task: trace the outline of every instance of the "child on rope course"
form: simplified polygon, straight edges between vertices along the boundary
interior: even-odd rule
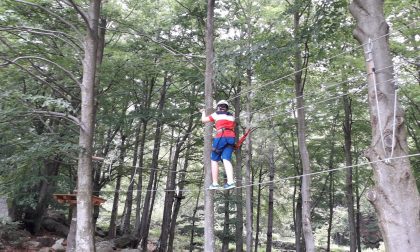
[[[207,117],[205,114],[205,109],[200,110],[202,114],[201,120],[203,123],[214,122],[216,129],[216,135],[213,140],[211,156],[212,183],[208,189],[213,190],[221,189],[218,183],[218,174],[219,170],[218,166],[218,162],[222,160],[225,170],[227,178],[227,183],[222,187],[225,189],[230,189],[235,188],[235,182],[233,176],[233,169],[231,161],[231,158],[235,143],[235,134],[234,130],[235,126],[235,117],[228,111],[229,105],[226,100],[221,100],[217,103],[216,112]]]

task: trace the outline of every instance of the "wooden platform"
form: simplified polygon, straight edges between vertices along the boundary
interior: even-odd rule
[[[77,203],[77,194],[53,194],[54,199],[58,202],[63,204],[66,203],[70,204],[71,205],[76,205]],[[105,199],[96,196],[92,196],[91,198],[93,205],[97,206],[100,205],[106,201]]]

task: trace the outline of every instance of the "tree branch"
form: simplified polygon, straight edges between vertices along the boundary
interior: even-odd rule
[[[14,63],[19,60],[24,59],[36,59],[44,61],[49,63],[59,68],[63,71],[73,80],[80,86],[81,86],[81,84],[77,79],[71,72],[60,65],[52,61],[45,58],[40,57],[36,56],[21,56],[19,57],[18,57],[13,60],[5,60],[8,61],[10,63]],[[4,65],[0,65],[0,67],[5,65],[9,65],[7,64],[2,64]]]
[[[68,44],[72,47],[78,51],[83,51],[83,48],[77,43],[73,40],[79,41],[78,39],[66,33],[58,31],[43,29],[31,27],[22,26],[20,27],[0,26],[0,31],[26,31],[26,32],[40,35],[44,35],[51,36],[60,40]],[[68,39],[66,39],[57,35],[62,35]]]
[[[46,111],[36,110],[32,110],[31,113],[44,115],[53,117],[62,118],[66,119],[74,123],[78,126],[80,126],[80,120],[77,118],[71,115],[59,112]]]
[[[60,16],[56,14],[50,10],[40,5],[34,3],[28,2],[21,0],[15,0],[16,2],[25,4],[31,6],[41,9],[51,15],[57,18],[64,23],[70,27],[81,37],[83,37],[83,36],[77,28],[71,23]],[[81,40],[80,42],[82,43]]]
[[[58,90],[52,86],[48,82],[44,80],[27,69],[21,65],[15,62],[13,62],[7,59],[3,59],[11,64],[13,64],[17,66],[21,69],[23,70],[36,79],[40,81],[48,86],[53,90],[60,94],[63,98],[66,98],[66,96]]]
[[[81,10],[78,5],[75,4],[73,0],[68,0],[68,2],[64,0],[63,1],[63,2],[73,7],[76,11],[77,12],[78,12],[84,21],[88,28],[89,27],[90,29],[90,24],[86,13]]]

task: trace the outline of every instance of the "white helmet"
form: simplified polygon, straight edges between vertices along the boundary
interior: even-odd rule
[[[225,100],[220,100],[217,104],[217,106],[225,104],[223,105],[225,105],[229,107],[229,103]]]

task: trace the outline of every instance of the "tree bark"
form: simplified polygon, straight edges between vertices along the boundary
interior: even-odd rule
[[[92,190],[92,147],[94,128],[94,124],[93,120],[94,114],[94,101],[95,97],[94,86],[95,82],[97,58],[98,38],[98,24],[101,0],[91,0],[89,6],[87,14],[87,33],[83,45],[84,49],[83,70],[83,75],[81,89],[81,110],[79,144],[78,174],[77,211],[76,251],[94,251],[94,244],[92,214],[92,204],[91,200]]]
[[[117,175],[115,184],[115,188],[113,200],[113,206],[112,208],[110,222],[109,227],[108,238],[112,239],[116,237],[117,227],[116,222],[118,215],[119,198],[120,194],[121,184],[122,170],[123,168],[125,155],[126,143],[125,144],[126,137],[122,131],[121,132],[121,142],[120,149],[119,166],[117,169]]]
[[[260,224],[260,217],[261,207],[261,203],[262,181],[262,168],[263,168],[262,164],[261,164],[259,172],[258,182],[257,205],[256,224],[255,228],[256,228],[255,234],[254,249],[255,247],[254,251],[258,251],[259,240]]]
[[[206,190],[212,182],[211,175],[211,162],[210,158],[211,148],[212,125],[208,122],[205,126],[204,135],[204,141],[203,160],[205,177],[204,182],[204,252],[211,252],[215,251],[214,232],[214,209],[213,190]],[[206,59],[205,82],[205,89],[204,93],[205,97],[205,103],[206,113],[208,115],[213,107],[213,95],[214,73],[214,20],[214,14],[215,0],[208,0],[207,5],[206,37],[205,39],[206,43]]]
[[[245,142],[246,152],[245,162],[246,166],[245,177],[246,195],[245,197],[246,217],[246,252],[252,252],[253,228],[253,222],[252,191],[253,191],[251,169],[252,169],[251,165],[252,157],[252,145],[251,136],[247,137]],[[248,130],[251,126],[251,92],[247,92],[247,97],[246,110],[247,114],[246,121],[246,127]],[[247,69],[247,87],[251,89],[251,80],[252,74],[250,69]]]
[[[269,187],[268,205],[267,224],[267,237],[266,248],[266,252],[270,252],[272,251],[272,247],[273,225],[273,220],[274,192],[274,174],[275,170],[274,149],[274,145],[269,143],[268,153],[269,173],[269,182],[270,180]]]
[[[373,169],[375,185],[371,190],[368,198],[373,205],[378,216],[380,229],[387,251],[420,251],[420,240],[418,236],[420,232],[420,221],[419,217],[420,207],[420,197],[411,168],[410,162],[407,156],[408,152],[407,138],[404,125],[404,113],[398,101],[395,97],[395,87],[393,81],[393,66],[388,43],[388,34],[389,28],[384,18],[383,5],[384,0],[375,0],[367,1],[353,0],[350,6],[350,11],[357,21],[357,26],[353,32],[354,36],[363,47],[365,51],[366,65],[368,76],[368,98],[372,130],[372,137],[371,146],[365,151],[365,155],[369,160]],[[396,110],[394,125],[394,105]],[[393,135],[395,125],[395,137]],[[396,159],[387,159],[391,157]]]
[[[146,138],[148,119],[143,118],[141,121],[141,133],[139,151],[138,155],[139,171],[137,182],[136,204],[136,221],[134,227],[137,237],[140,233],[141,216],[140,214],[141,210],[141,201],[143,182],[144,158],[144,150],[146,143]],[[152,78],[152,80],[148,83],[147,90],[144,94],[143,101],[144,101],[144,105],[142,108],[147,111],[150,107],[153,88],[156,82],[156,78]]]
[[[27,217],[31,223],[31,233],[35,234],[39,233],[44,216],[49,204],[48,202],[51,197],[55,187],[55,178],[58,174],[60,163],[59,157],[53,157],[55,158],[45,160],[40,176],[44,177],[39,184],[39,192],[38,190],[39,195],[38,200],[36,206],[34,210],[26,213]]]
[[[67,236],[67,241],[66,252],[76,252],[76,235],[77,217],[77,207],[73,205],[70,205],[70,208],[72,208],[72,214],[70,224],[69,232]]]
[[[175,192],[177,172],[177,168],[180,155],[185,142],[191,133],[193,124],[193,115],[190,115],[188,125],[184,135],[180,138],[178,138],[175,149],[171,164],[171,168],[168,172],[166,187],[165,197],[164,202],[164,208],[162,220],[160,240],[160,244],[159,251],[163,252],[167,251],[169,234],[170,229],[172,220],[171,221],[173,205],[175,198]],[[194,111],[191,107],[189,111]]]
[[[222,247],[221,251],[224,252],[228,252],[229,250],[229,240],[230,242],[229,235],[229,223],[230,219],[229,212],[230,214],[229,205],[230,191],[226,191],[225,193],[224,191],[224,217],[223,230]]]
[[[349,226],[350,248],[350,252],[356,252],[356,232],[355,217],[354,208],[353,185],[353,171],[351,167],[352,163],[353,165],[351,148],[352,144],[352,115],[351,98],[346,95],[343,96],[344,118],[343,126],[344,140],[344,153],[347,167],[350,167],[346,172],[346,198],[348,217]],[[348,93],[348,87],[346,83],[343,86],[343,92],[344,94]]]
[[[190,243],[189,252],[192,252],[194,249],[195,248],[194,243],[195,229],[195,225],[196,217],[199,205],[199,202],[201,191],[200,189],[197,195],[195,206],[192,217],[192,225],[190,239]],[[203,179],[205,175],[205,171],[203,169],[203,172],[199,186],[203,184],[202,178]]]
[[[160,97],[158,107],[158,114],[157,118],[153,151],[148,185],[144,201],[143,210],[141,218],[141,223],[139,226],[140,229],[139,234],[139,239],[143,251],[146,251],[147,247],[147,241],[149,232],[150,220],[152,212],[154,206],[155,194],[156,196],[155,190],[157,183],[156,178],[157,180],[158,161],[159,159],[160,145],[162,134],[162,125],[163,127],[162,117],[163,109],[165,104],[166,96],[167,89],[169,85],[169,80],[167,76],[164,77],[163,85],[160,92]]]
[[[236,212],[236,239],[235,241],[236,245],[235,252],[243,252],[243,208],[242,185],[242,159],[241,148],[236,150],[236,156],[235,154],[236,160],[236,183],[237,187],[235,192]],[[240,119],[239,121],[241,108],[240,102],[240,98],[239,94],[241,89],[239,84],[238,90],[235,95],[234,102],[236,123],[236,127],[235,131],[236,135],[236,142],[238,141],[239,137]]]
[[[334,183],[333,172],[330,172],[328,176],[329,176],[329,193],[328,191],[329,197],[329,214],[328,219],[327,238],[327,250],[325,251],[331,251],[331,235],[332,225],[334,210],[334,192],[335,194],[334,187]]]
[[[296,11],[294,14],[294,36],[296,41],[295,56],[295,89],[297,112],[298,136],[298,146],[303,169],[302,186],[301,192],[302,196],[302,229],[305,241],[306,252],[315,252],[315,246],[311,222],[311,196],[310,192],[311,184],[311,178],[312,177],[305,175],[311,173],[309,155],[306,144],[306,134],[304,100],[303,93],[304,95],[304,83],[302,79],[302,60],[301,51],[299,47],[300,43],[299,38],[299,26],[300,14]]]
[[[186,197],[183,195],[183,191],[185,186],[185,179],[189,162],[189,158],[191,154],[191,149],[190,142],[191,138],[189,136],[187,144],[187,148],[185,156],[184,165],[182,171],[183,171],[180,176],[178,181],[179,191],[175,198],[174,209],[171,219],[170,227],[169,236],[168,248],[167,251],[174,251],[173,247],[173,243],[175,235],[175,230],[177,217],[179,213],[181,205],[181,201]]]
[[[131,170],[130,179],[129,185],[127,189],[125,205],[124,210],[125,208],[125,213],[122,220],[122,224],[121,229],[123,234],[129,234],[131,229],[130,226],[132,209],[133,197],[134,179],[136,172],[138,168],[137,164],[139,147],[140,137],[141,123],[138,123],[135,133],[135,141],[133,153],[133,157]]]

